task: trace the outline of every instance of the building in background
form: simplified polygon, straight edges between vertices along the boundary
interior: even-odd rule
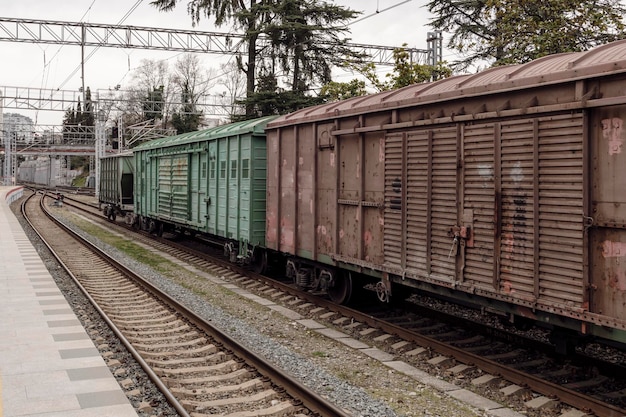
[[[35,128],[32,118],[16,113],[4,113],[0,119],[0,126],[3,133],[2,136],[3,141],[14,139],[19,144],[29,144],[33,143],[35,137],[34,132]]]

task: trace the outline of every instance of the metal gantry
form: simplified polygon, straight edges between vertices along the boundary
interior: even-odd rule
[[[247,54],[247,43],[243,34],[133,26],[14,18],[0,17],[0,41],[46,44],[54,44],[97,47],[108,47],[156,50],[179,52],[242,55]],[[85,103],[84,84],[81,92],[69,90],[0,86],[0,117],[4,108],[18,109],[64,111],[80,99]],[[421,49],[404,47],[411,62],[421,64],[438,63],[441,59],[441,33],[429,34],[428,49]],[[391,65],[395,63],[394,52],[398,47],[349,43],[347,46],[353,50],[368,57],[369,62],[379,65]],[[196,106],[206,115],[225,116],[232,105],[221,102],[223,97],[216,95],[205,95]],[[14,177],[16,154],[22,151],[12,147],[6,132],[2,132],[5,151],[4,171],[5,179]],[[97,122],[95,129],[95,147],[90,155],[96,155],[96,165],[99,165],[99,156],[104,155],[104,139],[106,135],[104,123]],[[101,104],[97,93],[91,99],[96,105],[96,109],[102,110],[110,98],[103,94]],[[50,154],[61,155],[66,154],[67,150],[50,150]],[[261,45],[268,40],[260,39]],[[43,149],[34,149],[40,153]],[[169,103],[174,105],[183,103]]]
[[[214,32],[121,25],[25,19],[0,17],[0,41],[103,47],[112,47],[132,49],[143,49],[197,53],[206,53],[235,55],[248,53],[244,34]],[[393,51],[398,47],[389,46],[358,44],[349,43],[348,47],[365,54],[370,57],[370,61],[378,65],[394,65]],[[406,47],[405,50],[409,55],[412,62],[426,64],[429,60],[430,50]]]

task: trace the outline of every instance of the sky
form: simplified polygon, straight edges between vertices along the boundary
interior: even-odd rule
[[[0,0],[2,17],[54,21],[98,23],[223,32],[231,31],[228,26],[215,27],[212,21],[204,17],[194,29],[186,9],[187,0],[181,0],[174,11],[160,12],[146,0]],[[2,61],[0,68],[0,86],[71,90],[78,90],[82,84],[80,67],[81,47],[10,42],[0,42]],[[390,46],[401,46],[405,42],[409,47],[427,49],[426,34],[431,30],[427,25],[431,17],[425,5],[428,0],[337,0],[333,3],[363,12],[361,16],[349,25],[351,42],[355,43]],[[117,48],[99,48],[85,64],[85,86],[89,86],[93,92],[131,83],[131,74],[140,64],[142,59],[165,60],[172,66],[181,53]],[[29,116],[38,124],[61,124],[63,112],[4,109],[4,112],[15,112]],[[204,65],[218,69],[220,64],[232,57],[208,54],[201,57]],[[350,74],[340,74],[336,81],[348,81],[353,78]],[[85,55],[89,55],[94,48],[86,48]],[[444,59],[454,60],[454,57],[447,57],[444,50]],[[386,69],[381,69],[383,76]]]

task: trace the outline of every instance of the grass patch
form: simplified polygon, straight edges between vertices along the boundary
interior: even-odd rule
[[[91,223],[83,221],[79,221],[75,223],[84,231],[94,237],[124,253],[135,260],[152,268],[157,272],[165,275],[178,269],[177,265],[123,237],[115,235],[100,227]]]
[[[318,351],[314,351],[313,353],[312,351],[312,356],[320,358],[324,358],[328,356],[328,354],[324,352]]]

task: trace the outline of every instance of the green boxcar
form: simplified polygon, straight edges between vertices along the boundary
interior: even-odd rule
[[[214,235],[251,246],[265,245],[266,163],[265,125],[275,117],[266,117],[154,140],[134,148],[136,170],[135,181],[136,194],[135,209],[146,227],[159,230],[188,230]]]

